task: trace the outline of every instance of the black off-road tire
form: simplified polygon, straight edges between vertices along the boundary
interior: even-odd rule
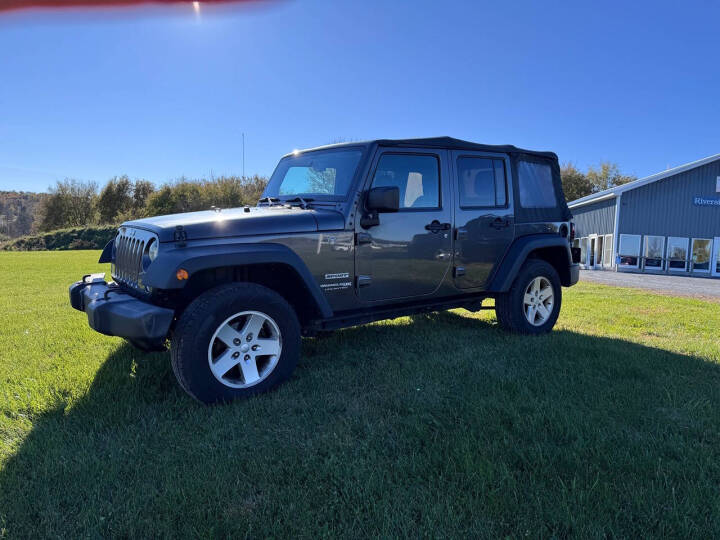
[[[236,283],[218,286],[197,297],[186,309],[175,326],[171,343],[171,363],[179,384],[189,395],[206,404],[226,402],[266,392],[289,378],[294,370],[300,354],[301,342],[300,326],[295,311],[283,297],[269,288],[251,283]],[[244,311],[257,311],[269,315],[278,326],[282,341],[281,353],[276,365],[270,374],[254,386],[246,388],[234,388],[221,383],[213,374],[209,366],[208,353],[211,338],[220,325],[230,317]]]
[[[509,291],[496,296],[495,306],[496,316],[499,324],[505,330],[517,333],[528,334],[542,334],[550,332],[554,326],[559,316],[562,300],[562,288],[558,274],[554,267],[546,261],[538,259],[529,259],[525,263],[516,277]],[[554,297],[552,308],[549,318],[542,324],[537,326],[530,323],[525,314],[524,296],[527,288],[537,277],[544,277],[552,285]]]

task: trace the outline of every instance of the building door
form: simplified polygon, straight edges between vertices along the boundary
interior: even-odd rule
[[[356,252],[357,295],[363,300],[372,301],[430,295],[437,290],[449,269],[452,259],[452,199],[449,186],[445,151],[403,149],[402,151],[382,151],[374,160],[371,187],[395,186],[399,188],[399,211],[394,213],[379,213],[379,223],[366,229],[359,228]]]
[[[596,240],[595,268],[603,268],[603,250],[604,236],[598,236]]]
[[[603,247],[604,251],[603,260],[603,267],[609,268],[614,265],[613,256],[613,234],[607,234],[604,236]]]
[[[455,283],[458,288],[484,288],[507,251],[514,238],[514,220],[510,194],[508,188],[508,180],[509,162],[506,156],[465,151],[451,151],[453,176],[455,184],[455,219],[456,233],[454,271]]]
[[[691,257],[691,271],[694,273],[709,273],[711,269],[712,239],[692,238]]]
[[[590,243],[588,257],[588,265],[591,269],[595,267],[596,253],[597,237],[591,235],[590,239]]]
[[[715,237],[713,245],[712,272],[712,276],[720,277],[720,237]]]

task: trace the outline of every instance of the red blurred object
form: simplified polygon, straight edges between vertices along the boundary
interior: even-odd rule
[[[72,8],[107,8],[132,6],[151,5],[157,6],[168,5],[176,6],[185,4],[192,7],[195,2],[186,0],[0,0],[0,12],[37,8],[49,8],[53,9]],[[214,4],[248,3],[257,1],[255,0],[203,0],[197,3],[201,5]]]

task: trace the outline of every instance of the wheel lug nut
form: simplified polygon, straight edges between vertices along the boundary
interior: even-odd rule
[[[251,333],[246,336],[246,340],[249,342],[250,341],[253,339],[253,333],[252,335]]]
[[[250,348],[254,351],[257,351],[259,347],[258,345],[254,345]]]
[[[241,342],[242,341],[238,338],[234,338],[233,340],[233,344],[235,345],[239,345]]]
[[[236,352],[232,354],[232,358],[238,358],[240,354],[239,352]]]
[[[248,354],[247,353],[244,357],[245,362],[246,361],[250,359],[250,355]]]

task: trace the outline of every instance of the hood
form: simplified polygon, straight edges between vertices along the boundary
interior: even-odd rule
[[[304,209],[297,207],[271,206],[273,207],[251,207],[204,211],[166,215],[130,221],[123,224],[123,226],[142,228],[157,234],[161,242],[173,242],[176,229],[181,226],[188,240],[242,236],[313,232],[343,229],[345,225],[343,215],[338,211],[326,209]]]

